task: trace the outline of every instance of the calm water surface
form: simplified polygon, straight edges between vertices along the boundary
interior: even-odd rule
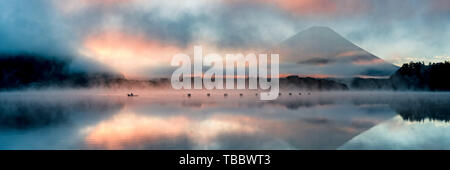
[[[39,92],[16,92],[0,93],[0,149],[450,149],[450,93],[425,93],[355,92],[313,92],[309,95],[304,91],[301,96],[295,91],[291,96],[285,91],[277,101],[259,101],[255,93],[244,93],[243,97],[233,93],[226,97],[221,92],[212,92],[210,98],[204,93],[192,93],[192,97],[187,97],[185,93],[157,91],[151,92],[137,92],[139,97],[128,97],[121,92],[73,91]]]

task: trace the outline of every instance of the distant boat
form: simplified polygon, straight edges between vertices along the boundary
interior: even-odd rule
[[[132,93],[128,94],[127,93],[128,97],[135,97],[139,96]]]

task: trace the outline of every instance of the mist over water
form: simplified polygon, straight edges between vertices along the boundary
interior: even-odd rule
[[[406,148],[421,149],[447,148],[441,146],[450,146],[450,131],[446,130],[450,119],[449,113],[450,93],[418,92],[336,92],[282,91],[278,99],[273,101],[259,101],[258,91],[213,91],[133,90],[137,97],[126,97],[130,90],[114,90],[98,89],[84,90],[66,89],[50,90],[5,92],[0,93],[0,149],[375,149],[402,149]],[[405,139],[414,139],[406,143]]]

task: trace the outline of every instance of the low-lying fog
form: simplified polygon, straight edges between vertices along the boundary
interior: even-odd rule
[[[282,91],[276,101],[260,101],[258,91],[195,91],[157,90],[65,89],[55,89],[6,92],[0,92],[0,149],[439,149],[450,149],[450,132],[447,128],[450,117],[450,93],[432,92],[342,92]],[[130,97],[126,94],[132,93],[138,96]]]

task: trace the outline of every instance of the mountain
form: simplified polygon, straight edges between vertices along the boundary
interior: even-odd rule
[[[294,74],[331,76],[342,77],[375,76],[388,76],[395,72],[398,68],[398,67],[383,60],[359,47],[346,39],[328,27],[311,27],[280,43],[275,49],[280,55],[280,71],[284,74]]]

